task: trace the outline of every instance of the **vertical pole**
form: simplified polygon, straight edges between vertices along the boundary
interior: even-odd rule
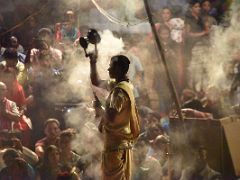
[[[183,123],[183,129],[184,133],[186,128],[185,127],[183,115],[182,116],[181,109],[179,99],[177,94],[176,89],[171,76],[169,72],[169,70],[165,57],[164,51],[161,45],[159,38],[157,34],[157,31],[153,22],[151,11],[148,2],[148,0],[144,0],[144,3],[145,7],[149,22],[151,26],[152,32],[154,36],[158,50],[160,54],[166,73],[169,84],[169,86],[172,96],[174,100],[177,112],[179,118]],[[170,156],[172,155],[171,153],[170,142],[168,145],[168,178],[169,180],[173,178],[172,177],[171,158]],[[160,59],[159,60],[160,62]]]
[[[176,89],[171,76],[169,72],[169,71],[165,56],[164,51],[161,45],[159,38],[157,34],[157,29],[156,31],[155,24],[154,25],[153,21],[150,8],[147,0],[144,0],[145,7],[149,21],[149,22],[151,26],[152,32],[154,36],[158,50],[160,54],[161,58],[162,61],[166,72],[167,78],[169,82],[170,89],[173,99],[175,103],[179,119],[184,122],[184,120],[183,116],[181,112],[181,109],[179,99],[177,94]]]

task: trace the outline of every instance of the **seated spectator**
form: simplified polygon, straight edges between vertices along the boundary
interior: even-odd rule
[[[0,137],[0,151],[1,149],[0,156],[0,170],[4,167],[5,167],[3,163],[3,159],[2,157],[5,152],[10,148],[12,148],[16,150],[19,154],[21,158],[23,158],[26,162],[32,166],[35,166],[38,162],[38,156],[32,151],[26,147],[22,145],[21,141],[17,138],[14,136],[17,136],[17,133],[12,134],[14,133],[1,132]]]
[[[10,46],[8,47],[13,48],[15,48],[17,52],[18,56],[18,60],[23,63],[25,63],[26,55],[24,54],[24,50],[22,46],[22,45],[19,44],[18,39],[14,36],[13,35],[10,39]]]
[[[0,78],[0,80],[4,82],[6,85],[8,90],[7,94],[7,98],[10,100],[14,101],[19,108],[19,109],[22,115],[25,112],[21,112],[24,111],[26,108],[26,100],[24,91],[22,85],[20,85],[16,77],[16,73],[17,73],[15,69],[13,68],[8,68],[4,70],[2,75]]]
[[[47,147],[51,145],[54,145],[58,147],[59,145],[60,126],[60,124],[58,120],[56,119],[48,119],[44,124],[44,132],[46,136],[46,137],[43,138],[37,141],[37,143],[35,145],[35,151],[40,158],[42,158]]]
[[[36,169],[38,170],[36,179],[39,180],[53,180],[58,179],[63,176],[61,175],[63,174],[69,174],[67,175],[71,177],[71,180],[79,180],[79,179],[78,175],[74,172],[70,170],[64,169],[61,168],[60,163],[60,153],[57,147],[53,145],[49,145],[51,146],[47,147],[45,152],[42,164]]]
[[[20,118],[20,114],[17,107],[15,102],[11,101],[6,98],[7,90],[7,86],[2,82],[0,82],[0,130],[10,131],[14,130],[15,124],[16,126],[19,122]]]
[[[72,146],[72,142],[74,138],[75,134],[74,130],[72,129],[68,129],[63,131],[62,131],[60,135],[60,162],[63,166],[72,168],[76,167],[78,160],[79,162],[80,157],[79,155],[74,152],[73,153]]]
[[[136,180],[146,180],[146,179],[150,180],[161,179],[162,173],[162,169],[160,164],[158,160],[155,158],[151,156],[147,156],[148,147],[146,143],[142,140],[138,140],[134,148],[134,167],[133,179]]]
[[[48,52],[48,53],[51,57],[50,61],[52,62],[50,63],[57,67],[61,67],[62,59],[62,52],[59,50],[52,47],[53,41],[53,35],[51,30],[47,28],[43,28],[39,30],[37,37],[37,44],[41,44],[36,46],[38,47],[31,49],[30,56],[30,63],[33,64],[37,62],[38,62],[39,57],[41,53],[40,53],[42,50],[46,52],[47,50]],[[46,42],[45,43],[44,47],[41,42],[42,41]]]
[[[15,179],[28,180],[34,180],[35,175],[34,172],[33,168],[24,160],[22,159],[16,150],[12,149],[8,149],[4,154],[3,157],[6,167],[1,170],[0,175],[0,179],[9,180]]]
[[[207,160],[207,152],[206,148],[202,147],[200,147],[196,153],[196,157],[193,157],[194,159],[193,165],[186,168],[182,171],[182,174],[180,180],[187,180],[192,179],[190,180],[200,179],[217,180],[221,180],[222,178],[220,173],[218,172],[217,172],[210,167],[209,166]]]
[[[7,95],[6,97],[10,100],[16,103],[16,104],[19,109],[20,115],[21,117],[18,124],[23,136],[22,137],[22,141],[25,146],[29,147],[30,137],[30,132],[32,128],[32,124],[30,119],[25,116],[26,105],[26,101],[25,94],[23,88],[18,82],[17,78],[16,77],[16,71],[12,68],[7,68],[4,72],[3,77],[0,77],[7,86],[8,90]]]
[[[26,72],[25,65],[19,60],[18,55],[18,54],[15,48],[9,48],[5,50],[3,54],[3,61],[0,62],[0,66],[2,70],[1,71],[9,67],[14,68],[17,70],[17,79],[19,83],[23,85],[26,81]]]
[[[51,180],[56,179],[58,173],[60,173],[60,166],[59,162],[60,160],[60,156],[59,151],[57,147],[53,145],[49,145],[45,150],[45,154],[44,152],[42,164],[38,167],[37,168],[37,175],[36,179],[39,180]]]
[[[30,60],[33,68],[39,67],[46,68],[50,69],[50,68],[55,66],[56,61],[54,59],[50,50],[50,48],[49,44],[45,41],[37,41],[36,45],[36,49],[32,49],[31,51],[32,55]]]
[[[10,38],[10,47],[15,48],[16,48],[17,52],[23,54],[24,54],[24,49],[22,45],[20,44],[19,43],[17,37],[13,36]]]

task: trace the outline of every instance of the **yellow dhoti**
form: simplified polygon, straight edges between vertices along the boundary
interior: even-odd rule
[[[116,151],[106,152],[103,153],[102,162],[102,173],[103,171],[102,179],[105,180],[130,180],[131,178],[131,165],[132,155],[132,151],[131,149],[128,149],[124,150],[120,150]]]

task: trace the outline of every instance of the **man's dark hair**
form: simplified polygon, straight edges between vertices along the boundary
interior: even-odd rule
[[[14,48],[9,48],[5,50],[3,54],[3,56],[5,59],[12,60],[17,60],[18,58],[17,50]]]
[[[112,60],[114,66],[116,66],[120,68],[122,73],[125,74],[128,72],[130,62],[128,58],[126,56],[122,55],[115,55],[117,56],[113,56],[111,59],[111,62]]]
[[[200,3],[202,7],[203,3],[208,2],[211,4],[211,1],[209,0],[202,0]]]
[[[191,7],[198,3],[200,4],[200,0],[190,0],[189,3],[190,7]]]

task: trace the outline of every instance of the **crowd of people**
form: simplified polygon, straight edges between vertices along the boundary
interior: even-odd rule
[[[0,14],[0,28],[1,32],[0,59],[0,179],[7,180],[14,179],[37,179],[41,180],[68,179],[100,179],[101,175],[99,168],[101,161],[99,157],[101,152],[97,152],[93,154],[86,149],[81,153],[71,145],[77,137],[78,129],[67,125],[65,121],[64,111],[56,111],[56,101],[49,100],[48,90],[63,82],[67,83],[68,74],[64,70],[75,66],[70,64],[74,58],[79,58],[82,51],[78,44],[80,36],[84,34],[89,27],[80,25],[75,18],[82,13],[66,9],[61,22],[54,20],[39,21],[40,17],[34,16],[29,16],[27,21],[18,28],[8,32],[10,22],[8,14]],[[141,134],[133,148],[134,156],[134,167],[132,178],[138,180],[143,179],[179,179],[184,180],[201,178],[215,180],[222,178],[220,174],[209,167],[207,160],[207,148],[200,145],[194,149],[193,159],[194,163],[189,167],[188,166],[174,169],[174,165],[170,163],[169,147],[170,142],[169,133],[169,118],[176,115],[163,66],[154,60],[153,65],[149,66],[149,59],[156,59],[157,53],[155,52],[153,34],[141,34],[142,43],[138,42],[133,34],[123,35],[127,55],[130,61],[128,76],[135,86],[134,94],[139,111],[141,128]],[[218,1],[205,0],[199,1],[195,0],[190,2],[188,10],[184,13],[180,7],[172,6],[164,7],[153,14],[156,27],[178,95],[181,97],[181,110],[185,117],[209,119],[219,119],[233,112],[230,106],[235,106],[234,102],[239,84],[239,62],[240,58],[239,53],[233,55],[229,72],[226,76],[233,80],[230,92],[222,92],[214,86],[203,89],[192,63],[198,61],[198,54],[210,46],[210,34],[213,27],[223,24],[223,12],[220,12]],[[25,10],[16,7],[15,12],[10,15],[14,20],[19,19],[17,12]],[[80,100],[74,96],[65,104],[77,104]],[[98,112],[99,104],[95,101],[94,106],[96,113],[96,119],[100,116]],[[91,125],[97,129],[99,122],[93,121]],[[101,134],[95,133],[101,140]],[[121,37],[119,32],[114,33]],[[150,94],[154,91],[156,95]],[[234,74],[236,68],[238,72]]]

